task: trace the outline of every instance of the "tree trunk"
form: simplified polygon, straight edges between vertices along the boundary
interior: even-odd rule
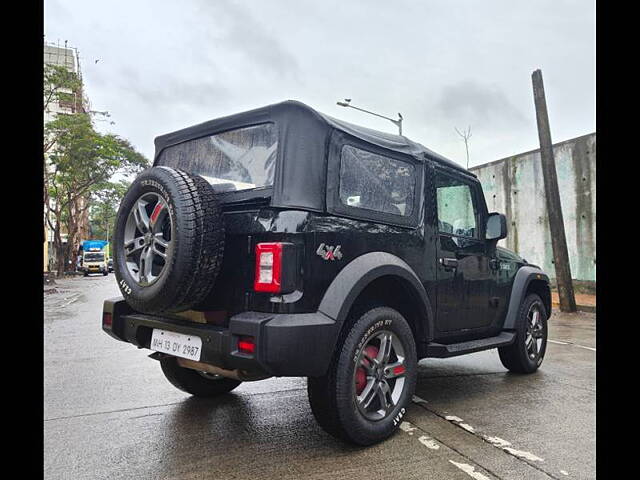
[[[64,250],[62,242],[61,233],[61,214],[56,212],[56,223],[54,233],[54,249],[56,253],[56,266],[57,276],[60,277],[64,275]]]

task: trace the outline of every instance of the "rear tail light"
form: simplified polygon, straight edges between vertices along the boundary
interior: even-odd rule
[[[277,293],[281,291],[282,257],[283,247],[283,243],[260,243],[256,245],[256,266],[254,284],[254,290],[260,292],[268,292]]]
[[[255,341],[254,337],[246,336],[239,338],[238,343],[238,351],[242,353],[251,354],[255,353]]]
[[[103,327],[107,327],[111,328],[112,326],[112,313],[108,312],[103,312],[103,316],[102,321]]]

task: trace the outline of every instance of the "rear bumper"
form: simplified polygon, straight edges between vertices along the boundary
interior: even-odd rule
[[[229,370],[239,369],[256,374],[265,374],[275,376],[318,376],[325,373],[334,350],[337,337],[336,321],[319,312],[304,314],[279,314],[255,312],[244,312],[231,317],[228,328],[186,321],[179,318],[143,314],[133,311],[121,297],[105,300],[103,314],[111,314],[111,325],[105,325],[104,320],[102,328],[106,333],[119,340],[134,344],[140,348],[149,348],[153,328],[202,337],[202,349],[200,361]],[[239,336],[251,336],[255,338],[256,349],[253,355],[237,351],[237,345]]]

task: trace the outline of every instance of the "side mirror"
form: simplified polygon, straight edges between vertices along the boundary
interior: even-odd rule
[[[498,240],[503,239],[507,237],[507,223],[505,215],[499,213],[493,212],[495,213],[490,213],[487,219],[485,233],[485,240]]]

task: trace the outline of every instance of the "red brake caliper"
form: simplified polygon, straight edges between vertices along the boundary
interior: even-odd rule
[[[367,383],[366,376],[366,371],[364,366],[359,366],[356,371],[355,380],[356,387],[356,391],[357,395],[360,395],[364,389]],[[364,351],[369,358],[375,358],[378,354],[379,349],[377,347],[369,345],[370,346],[365,347]],[[361,361],[370,367],[369,361],[365,358]]]
[[[150,221],[151,225],[155,224],[155,222],[158,216],[164,207],[163,203],[158,202],[155,207],[150,217]]]

